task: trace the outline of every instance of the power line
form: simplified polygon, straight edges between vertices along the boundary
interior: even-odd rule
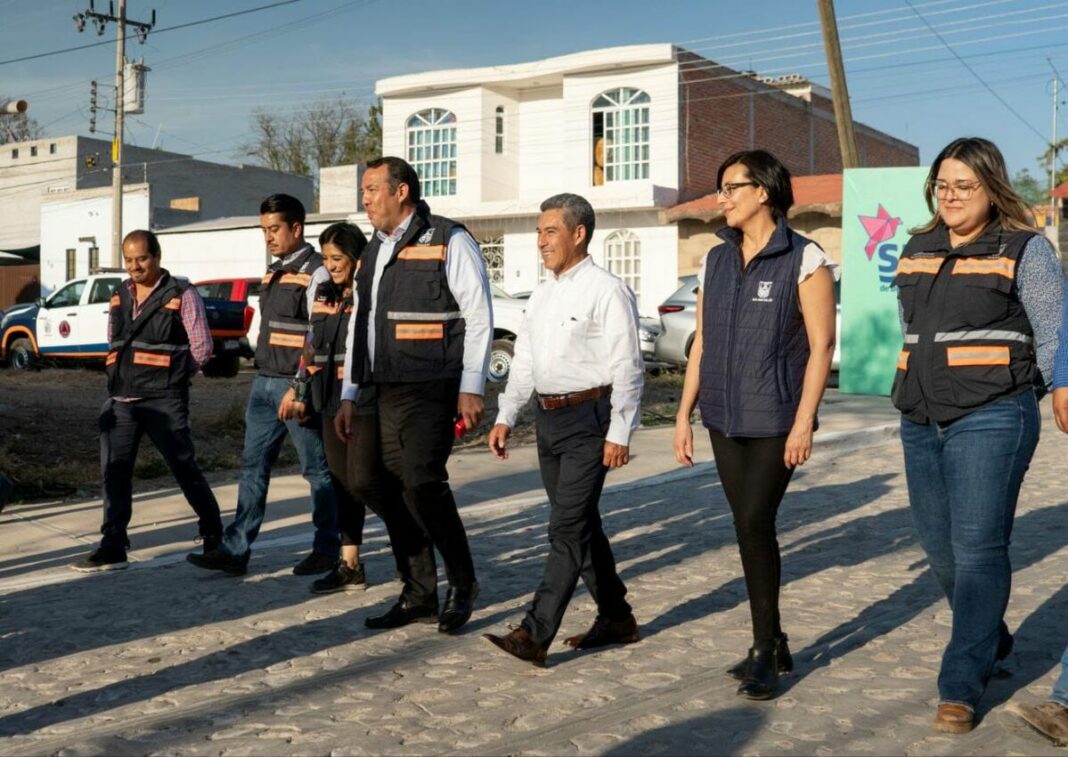
[[[155,29],[152,34],[157,35],[165,32],[174,31],[241,16],[261,11],[297,3],[305,0],[278,0],[280,1],[265,5],[176,25]],[[105,45],[112,45],[112,40],[98,42],[4,60],[0,60],[0,65],[4,65],[38,59]],[[134,34],[128,34],[127,37],[134,37]]]
[[[1019,121],[1035,134],[1046,144],[1046,137],[1028,121],[978,74],[967,61],[958,54],[949,44],[927,21],[923,16],[913,5],[911,0],[903,0],[909,6],[946,48],[984,87],[994,97]]]

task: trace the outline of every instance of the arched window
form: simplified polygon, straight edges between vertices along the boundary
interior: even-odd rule
[[[632,88],[619,88],[604,92],[595,99],[592,105],[593,161],[593,185],[599,185],[610,182],[649,179],[650,120],[649,95],[643,91]]]
[[[456,158],[456,116],[448,110],[434,108],[421,111],[411,116],[407,122],[407,152],[408,161],[419,175],[423,196],[444,196],[456,194],[457,163]]]
[[[495,113],[495,154],[504,154],[504,106],[497,106]]]
[[[624,229],[613,232],[605,239],[605,268],[621,278],[632,290],[636,297],[640,297],[641,265],[641,245],[639,237],[632,232]]]

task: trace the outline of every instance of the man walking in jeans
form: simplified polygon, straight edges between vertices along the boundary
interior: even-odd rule
[[[330,280],[320,253],[303,240],[305,210],[299,199],[278,193],[267,198],[260,206],[261,225],[268,250],[276,258],[265,274],[260,298],[261,320],[256,355],[258,373],[251,387],[245,418],[246,427],[236,514],[218,549],[186,555],[189,562],[201,568],[219,570],[235,576],[246,573],[251,547],[263,522],[271,470],[288,432],[297,450],[303,475],[311,487],[315,533],[312,552],[292,569],[296,575],[316,575],[332,570],[338,558],[340,543],[336,498],[326,461],[319,424],[301,425],[289,410],[286,395],[296,375],[309,328],[309,316],[318,284]]]
[[[1053,688],[1049,700],[1035,706],[1030,706],[1014,701],[1007,704],[1004,710],[1003,721],[1011,728],[1022,726],[1032,730],[1057,746],[1068,747],[1068,647],[1062,655],[1060,675]],[[1056,423],[1061,432],[1068,433],[1068,296],[1064,303],[1053,373],[1053,409]]]

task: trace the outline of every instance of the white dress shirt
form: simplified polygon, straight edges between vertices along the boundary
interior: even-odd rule
[[[483,395],[493,333],[489,282],[481,250],[471,235],[463,229],[454,229],[448,241],[446,253],[446,277],[449,289],[458,304],[465,323],[463,358],[460,392]],[[379,286],[384,269],[393,258],[396,245],[407,231],[415,212],[407,216],[393,233],[388,235],[381,231],[375,232],[380,242],[373,276],[367,333],[367,348],[372,370],[375,352],[375,328]],[[356,400],[359,388],[351,381],[355,339],[355,321],[359,305],[358,294],[354,286],[352,311],[347,333],[342,400]]]
[[[506,391],[500,396],[497,423],[513,427],[519,412],[535,390],[539,394],[572,393],[611,384],[611,419],[606,441],[628,447],[632,431],[639,426],[644,367],[639,340],[639,321],[634,294],[624,282],[587,258],[559,276],[550,275],[531,295],[515,345]]]

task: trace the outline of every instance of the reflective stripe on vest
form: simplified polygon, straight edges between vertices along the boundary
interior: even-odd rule
[[[397,255],[397,259],[404,260],[445,260],[447,247],[444,245],[414,245],[403,248]]]
[[[1015,267],[1016,261],[1010,258],[1001,257],[994,259],[960,258],[956,260],[952,271],[952,275],[985,275],[994,274],[1002,276],[1011,280],[1015,278]]]
[[[155,367],[166,368],[170,366],[171,360],[171,356],[138,351],[133,352],[133,363],[136,365],[143,365]]]
[[[305,341],[305,336],[297,334],[291,334],[273,331],[269,333],[269,344],[273,346],[279,346],[299,349],[303,348]]]
[[[288,272],[279,277],[277,284],[286,285],[286,284],[307,287],[311,282],[312,278],[312,274],[296,273],[289,273]]]
[[[174,311],[179,311],[181,306],[181,298],[175,297],[170,300],[162,306],[162,309]]]
[[[909,352],[904,350],[899,353],[897,361],[897,370],[906,370],[909,356]]]
[[[1034,341],[1032,336],[1017,331],[984,329],[982,330],[973,330],[949,332],[937,332],[934,336],[934,342],[967,341],[995,341],[1000,340],[1021,342],[1028,345]]]
[[[906,275],[915,273],[938,274],[944,259],[942,257],[930,258],[903,258],[898,261],[897,273]]]
[[[387,319],[392,320],[417,321],[442,321],[459,319],[462,315],[461,311],[435,312],[388,311],[386,315]]]
[[[444,339],[444,323],[397,323],[396,326],[395,336],[397,340],[439,340]]]
[[[948,347],[946,351],[947,362],[950,367],[1003,365],[1007,367],[1010,363],[1010,351],[1008,346],[970,346],[966,347]]]
[[[113,351],[109,352],[106,358],[105,365],[109,366],[115,363],[118,357],[118,351]]]

